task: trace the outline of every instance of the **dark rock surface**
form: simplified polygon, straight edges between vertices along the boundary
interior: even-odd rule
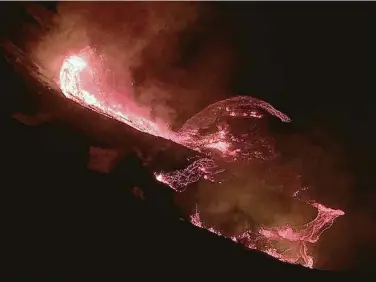
[[[23,277],[54,280],[84,280],[88,279],[111,280],[116,278],[127,279],[212,279],[259,279],[320,280],[335,281],[342,278],[344,274],[310,270],[297,266],[282,263],[264,254],[247,250],[226,239],[217,236],[181,220],[173,205],[170,190],[154,181],[153,177],[142,165],[136,154],[130,154],[124,158],[112,173],[105,175],[96,174],[87,170],[85,156],[88,152],[89,145],[68,130],[53,124],[30,128],[13,119],[3,117],[1,121],[2,135],[1,139],[3,170],[2,194],[1,198],[4,202],[4,219],[2,223],[3,242],[7,250],[1,254],[6,258],[8,274],[15,280]],[[141,200],[130,193],[135,185],[145,191],[145,200]],[[58,139],[71,146],[58,146]],[[50,146],[44,145],[48,137]]]

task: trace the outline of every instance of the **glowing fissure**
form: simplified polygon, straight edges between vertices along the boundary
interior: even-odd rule
[[[202,178],[207,180],[214,181],[214,176],[224,171],[224,169],[219,167],[213,160],[206,158],[195,161],[186,168],[182,170],[179,170],[167,173],[155,173],[156,179],[161,182],[166,184],[176,191],[180,192],[184,190],[187,186],[198,181]]]
[[[154,174],[157,180],[166,184],[176,191],[181,192],[189,185],[202,179],[216,182],[215,176],[225,171],[215,162],[214,158],[219,158],[223,161],[232,163],[239,160],[266,159],[273,155],[273,150],[270,146],[264,145],[259,136],[253,136],[252,140],[247,134],[236,137],[229,130],[228,125],[218,126],[215,132],[204,134],[200,133],[200,129],[208,129],[220,118],[232,117],[261,119],[264,112],[278,118],[283,122],[289,122],[290,118],[280,112],[264,101],[249,97],[236,97],[217,102],[209,106],[191,118],[176,132],[169,130],[168,126],[155,123],[129,106],[113,101],[103,83],[96,81],[101,70],[94,67],[96,58],[95,54],[88,46],[78,54],[69,56],[63,61],[60,73],[60,86],[65,97],[74,101],[97,112],[122,122],[142,132],[167,139],[199,152],[206,154],[209,157],[196,160],[184,169],[171,172],[159,172]],[[260,228],[258,232],[247,231],[230,239],[252,249],[257,249],[265,252],[283,261],[301,264],[312,269],[314,262],[313,257],[308,254],[308,245],[317,242],[322,232],[329,228],[336,218],[344,214],[343,211],[329,208],[317,203],[309,203],[318,210],[317,217],[312,221],[297,229],[287,226],[283,226],[272,228]],[[198,205],[190,218],[191,222],[198,227],[207,229],[215,234],[222,235],[219,231],[212,227],[206,227],[201,220]],[[263,147],[264,151],[257,150],[255,143]],[[300,192],[296,191],[294,197]]]

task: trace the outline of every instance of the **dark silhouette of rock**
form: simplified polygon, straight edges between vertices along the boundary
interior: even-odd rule
[[[5,131],[2,138],[3,158],[3,196],[5,212],[2,227],[6,249],[3,255],[6,259],[9,278],[79,280],[96,279],[109,281],[116,278],[141,280],[146,279],[253,279],[258,276],[268,280],[274,279],[305,280],[318,279],[332,281],[342,278],[342,274],[311,270],[298,266],[282,263],[264,254],[248,250],[230,241],[193,226],[188,222],[179,220],[180,216],[172,212],[170,197],[165,196],[172,191],[160,189],[163,185],[156,182],[153,177],[142,165],[136,154],[131,154],[122,161],[113,172],[107,175],[96,174],[87,170],[80,154],[61,154],[50,150],[39,140],[45,140],[47,135],[61,136],[63,129],[56,127],[54,132],[45,126],[37,130],[24,126],[16,120],[1,118],[2,127]],[[80,143],[75,135],[65,131],[64,140],[79,151],[87,153],[87,148]],[[139,187],[145,192],[145,200],[138,199],[131,192],[134,185]],[[59,138],[53,138],[49,141],[53,143]]]

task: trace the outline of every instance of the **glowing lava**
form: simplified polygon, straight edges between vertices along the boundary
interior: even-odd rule
[[[156,173],[155,175],[157,180],[168,185],[176,191],[180,192],[184,190],[187,186],[198,181],[203,178],[207,180],[214,181],[214,177],[215,175],[224,171],[224,169],[220,168],[213,160],[205,158],[195,161],[186,168],[185,169],[167,173]]]
[[[167,130],[167,127],[162,127],[148,119],[141,116],[137,113],[137,109],[113,101],[112,97],[103,84],[95,80],[96,77],[88,63],[88,61],[95,61],[96,59],[94,52],[88,47],[83,49],[79,55],[68,56],[63,63],[60,72],[60,87],[64,95],[68,98],[101,114],[108,116],[124,123],[142,132],[169,139],[171,132]],[[100,74],[100,70],[95,70],[96,75]],[[97,96],[93,93],[97,93]]]
[[[142,132],[171,140],[196,151],[206,154],[209,157],[196,160],[183,170],[155,173],[156,179],[168,185],[176,191],[182,191],[190,184],[202,179],[216,181],[215,176],[225,171],[214,161],[219,158],[225,162],[234,162],[239,160],[266,159],[273,155],[273,148],[259,136],[250,137],[250,135],[235,136],[226,125],[217,127],[216,130],[202,133],[202,129],[210,129],[220,119],[230,117],[249,118],[255,120],[262,118],[265,112],[278,118],[283,122],[290,122],[289,118],[264,101],[249,97],[236,97],[217,102],[209,106],[191,118],[176,132],[170,131],[167,125],[157,124],[143,115],[131,101],[126,99],[119,102],[114,96],[109,87],[98,78],[105,67],[101,65],[94,51],[88,47],[78,54],[69,56],[63,61],[60,73],[60,86],[64,96],[99,113],[110,117],[126,124]],[[283,261],[302,264],[307,267],[313,267],[313,258],[308,253],[308,244],[316,243],[322,232],[329,228],[336,218],[344,214],[343,211],[331,209],[317,203],[312,203],[318,212],[317,217],[311,222],[297,229],[288,226],[276,227],[271,229],[261,228],[257,233],[248,231],[230,239],[244,245],[249,248],[261,250]],[[198,206],[191,217],[192,224],[202,228],[206,228],[201,221]],[[211,232],[221,235],[219,231],[212,228],[207,228]],[[280,248],[281,244],[285,248]]]
[[[134,105],[126,95],[122,95],[123,100],[120,102],[112,97],[114,96],[110,89],[103,82],[98,79],[102,71],[100,67],[104,68],[100,63],[93,50],[88,47],[79,52],[81,54],[68,56],[63,62],[60,72],[60,87],[64,95],[68,98],[99,113],[110,117],[126,124],[142,132],[168,139],[187,147],[200,152],[219,152],[222,158],[230,160],[243,157],[246,158],[256,157],[260,154],[253,154],[254,150],[243,145],[250,142],[245,142],[241,138],[237,138],[224,129],[219,129],[215,132],[205,135],[199,134],[199,130],[214,125],[218,116],[250,118],[258,118],[262,117],[261,110],[265,111],[279,118],[284,122],[291,121],[288,117],[274,108],[269,104],[263,101],[250,97],[236,97],[217,102],[209,106],[190,119],[176,132],[170,131],[167,124],[158,124],[145,117]],[[99,66],[93,71],[89,62]]]

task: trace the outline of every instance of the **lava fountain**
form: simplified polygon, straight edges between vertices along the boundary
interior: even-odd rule
[[[216,182],[215,175],[222,173],[225,169],[218,165],[218,161],[229,163],[254,159],[267,159],[273,155],[273,149],[261,142],[257,136],[252,139],[247,135],[237,136],[232,133],[229,126],[225,123],[206,133],[202,133],[204,129],[212,127],[219,118],[236,117],[255,119],[260,119],[266,113],[278,118],[283,122],[290,122],[289,118],[266,102],[250,97],[236,97],[217,102],[209,106],[191,118],[177,131],[170,130],[168,124],[158,124],[151,119],[134,104],[126,93],[116,93],[106,83],[103,73],[104,68],[98,56],[91,48],[87,47],[77,54],[67,56],[61,65],[59,85],[65,97],[78,103],[98,113],[117,120],[142,132],[167,139],[206,155],[208,157],[195,160],[185,169],[172,172],[156,172],[155,176],[157,180],[166,184],[176,191],[183,191],[190,184],[202,179]],[[259,249],[283,261],[300,264],[312,268],[314,264],[313,258],[308,252],[308,245],[317,242],[322,232],[329,228],[336,218],[344,214],[343,211],[329,208],[317,203],[308,203],[317,209],[317,217],[312,221],[297,229],[287,226],[281,226],[273,228],[260,228],[257,232],[247,231],[230,239],[252,249]],[[200,217],[199,209],[197,208],[191,218],[192,224],[202,228],[206,228]],[[276,246],[282,242],[287,246],[282,252]],[[253,144],[258,143],[265,147],[263,151],[258,150]],[[219,231],[212,228],[207,228],[211,232],[221,235]]]

